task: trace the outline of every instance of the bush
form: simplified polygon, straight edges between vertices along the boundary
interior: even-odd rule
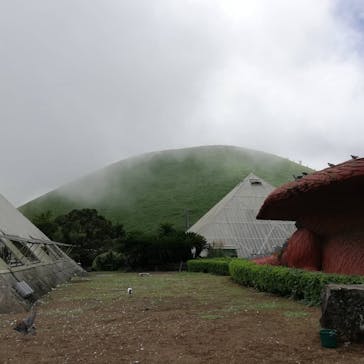
[[[306,304],[317,305],[321,303],[321,292],[325,285],[330,283],[345,284],[364,284],[364,277],[360,276],[353,276],[333,274],[329,274],[321,272],[314,272],[280,266],[258,265],[250,261],[242,259],[233,259],[229,264],[229,271],[232,279],[242,285],[254,287],[259,290],[303,300]]]
[[[101,254],[97,256],[94,260],[92,264],[92,269],[98,271],[96,270],[112,271],[120,269],[125,266],[125,260],[122,254],[116,252],[110,251]]]
[[[166,223],[161,225],[157,235],[148,235],[138,232],[130,232],[125,239],[119,241],[118,251],[124,254],[127,266],[133,269],[162,269],[178,265],[182,262],[185,262],[193,257],[192,252],[193,247],[195,251],[195,254],[199,254],[206,246],[206,239],[199,235],[194,233],[188,233],[174,230],[171,224]]]
[[[220,275],[229,275],[229,264],[232,258],[216,258],[212,259],[196,259],[187,261],[187,267],[188,271],[193,272],[199,272],[210,273]]]

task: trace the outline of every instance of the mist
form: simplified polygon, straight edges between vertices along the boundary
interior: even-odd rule
[[[0,117],[2,129],[0,148],[0,164],[3,173],[0,183],[0,193],[17,205],[117,161],[147,152],[203,145],[234,145],[275,154],[317,169],[325,168],[327,162],[337,163],[350,158],[350,154],[364,155],[362,138],[364,127],[362,122],[364,98],[363,39],[363,23],[364,5],[357,1],[315,1],[295,2],[279,0],[273,4],[266,0],[245,1],[225,0],[176,1],[172,0],[138,1],[129,2],[113,0],[102,1],[68,0],[60,2],[14,0],[0,3],[0,78]]]

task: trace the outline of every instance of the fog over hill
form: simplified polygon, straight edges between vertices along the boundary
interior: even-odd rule
[[[21,211],[30,218],[48,210],[55,216],[65,213],[75,208],[96,208],[100,213],[113,220],[124,224],[127,230],[138,230],[150,232],[156,229],[160,223],[169,222],[180,228],[185,228],[187,214],[191,225],[251,172],[252,172],[276,186],[293,179],[292,174],[299,174],[303,171],[310,171],[308,168],[283,158],[268,153],[230,146],[206,146],[184,149],[155,152],[120,161],[48,193],[20,207]]]
[[[192,147],[198,145],[238,145],[279,155],[318,169],[326,167],[328,162],[337,164],[349,158],[351,154],[363,156],[364,54],[364,0],[274,0],[212,0],[182,1],[178,0],[100,1],[75,0],[57,1],[42,0],[22,1],[0,1],[1,46],[0,51],[0,114],[1,126],[0,165],[1,169],[0,192],[16,206],[20,205],[75,179],[119,160],[151,151]]]

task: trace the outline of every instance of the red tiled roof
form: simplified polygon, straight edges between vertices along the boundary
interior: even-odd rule
[[[318,210],[322,211],[330,209],[335,211],[344,210],[347,208],[359,208],[363,209],[364,197],[364,158],[357,158],[313,173],[295,181],[287,183],[276,189],[267,197],[257,216],[258,219],[296,220],[301,216],[314,213]]]

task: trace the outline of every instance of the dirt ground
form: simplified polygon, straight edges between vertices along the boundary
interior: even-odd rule
[[[12,329],[15,321],[24,318],[26,314],[12,314],[0,315],[0,363],[190,363],[364,363],[364,346],[345,343],[334,349],[321,348],[319,336],[319,309],[307,307],[299,303],[241,287],[232,282],[230,278],[196,273],[153,273],[149,276],[141,277],[137,274],[111,273],[95,273],[61,286],[42,299],[37,314],[35,335],[23,335]],[[128,286],[133,288],[133,295],[126,294]]]

